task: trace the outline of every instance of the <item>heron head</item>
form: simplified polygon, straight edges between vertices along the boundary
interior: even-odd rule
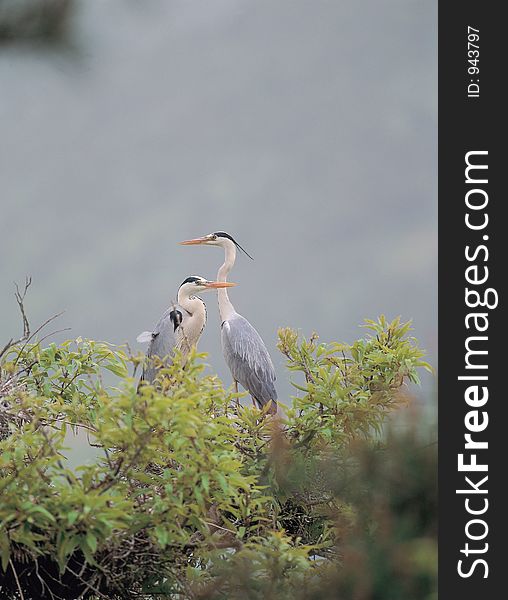
[[[218,231],[204,236],[203,237],[191,239],[180,242],[181,245],[199,245],[203,244],[208,245],[219,246],[225,248],[229,245],[233,245],[240,250],[247,256],[253,260],[252,256],[228,233],[222,231]]]
[[[236,283],[228,282],[211,281],[199,276],[191,276],[186,278],[180,286],[179,290],[179,294],[182,293],[187,296],[190,296],[203,291],[236,286]]]

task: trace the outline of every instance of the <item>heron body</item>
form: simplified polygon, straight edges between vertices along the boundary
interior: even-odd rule
[[[153,331],[147,331],[140,334],[137,339],[138,342],[148,342],[147,359],[141,379],[150,383],[154,382],[161,368],[171,365],[176,350],[180,351],[184,355],[188,354],[192,348],[196,346],[206,325],[206,306],[203,300],[194,294],[202,291],[224,287],[224,282],[211,282],[197,276],[187,277],[180,287],[178,293],[177,304],[167,309],[158,322]],[[228,283],[228,287],[235,284]]]
[[[276,376],[274,367],[268,351],[260,335],[247,319],[236,312],[229,298],[227,289],[218,289],[218,300],[221,323],[221,339],[224,358],[235,382],[240,384],[247,390],[258,405],[262,409],[271,401],[269,412],[277,413],[277,395],[275,387]],[[204,237],[182,243],[187,244],[204,244],[221,246],[225,253],[225,260],[218,272],[217,281],[227,282],[227,278],[235,262],[237,246],[245,252],[230,235],[224,232],[218,232]]]
[[[277,394],[275,388],[275,371],[269,354],[259,334],[245,318],[238,314],[224,321],[221,327],[221,335],[222,347],[225,361],[230,370],[234,380],[242,385],[252,396],[262,409],[271,400],[270,412],[276,412],[276,406]]]

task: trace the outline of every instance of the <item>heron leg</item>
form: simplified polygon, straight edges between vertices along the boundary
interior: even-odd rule
[[[251,399],[254,407],[258,406],[257,405],[255,400],[253,396],[251,396]]]
[[[238,392],[238,383],[235,379],[234,384],[234,388],[236,395]]]

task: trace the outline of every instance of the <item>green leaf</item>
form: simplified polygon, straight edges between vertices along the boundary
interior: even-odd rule
[[[122,378],[124,378],[128,376],[128,370],[126,366],[124,364],[120,363],[112,363],[104,365],[104,367],[116,375],[117,375]]]
[[[2,568],[5,573],[9,565],[10,555],[10,544],[8,536],[2,532],[0,535],[0,553]]]
[[[86,537],[86,541],[92,553],[95,553],[97,549],[97,539],[95,535],[90,532],[87,532]]]

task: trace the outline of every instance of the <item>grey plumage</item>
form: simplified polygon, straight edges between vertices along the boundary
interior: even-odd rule
[[[206,306],[202,299],[196,295],[198,292],[235,286],[233,282],[209,281],[199,276],[189,276],[181,285],[178,292],[178,303],[165,311],[153,331],[145,331],[136,338],[139,343],[148,342],[147,358],[141,379],[150,383],[154,382],[161,367],[171,365],[176,350],[181,351],[183,355],[187,355],[198,342],[206,323]]]
[[[271,400],[270,412],[274,414],[277,410],[277,395],[274,384],[276,377],[274,367],[269,354],[259,334],[247,320],[240,315],[236,314],[231,318],[223,322],[221,329],[222,346],[225,360],[235,381],[239,382],[249,392],[262,408]]]
[[[273,414],[277,413],[277,395],[274,384],[276,378],[274,368],[267,349],[258,333],[248,321],[236,312],[225,289],[219,289],[218,297],[219,311],[222,320],[221,333],[223,351],[224,357],[233,377],[235,384],[240,383],[252,396],[261,409],[271,400],[269,412]],[[224,262],[218,271],[217,278],[226,288],[228,275],[235,263],[237,248],[252,258],[238,243],[231,235],[223,231],[219,231],[199,238],[195,238],[183,241],[181,245],[196,245],[203,244],[222,247],[225,253]]]
[[[137,337],[139,342],[149,341],[149,345],[146,353],[147,357],[147,361],[144,367],[141,379],[149,383],[153,383],[161,366],[160,361],[166,366],[172,365],[172,359],[177,342],[175,331],[180,325],[183,320],[183,315],[187,312],[179,306],[168,308],[156,325],[152,332],[144,332]]]

